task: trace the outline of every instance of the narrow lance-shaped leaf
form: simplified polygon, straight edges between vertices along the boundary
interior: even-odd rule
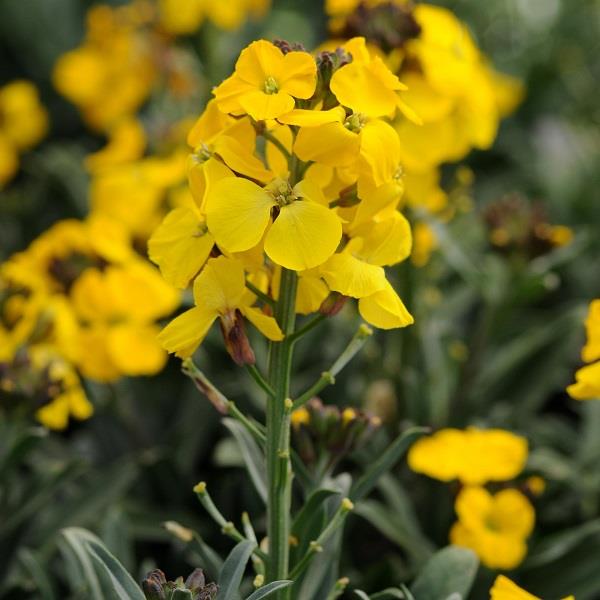
[[[291,580],[278,580],[265,585],[254,591],[246,600],[262,600],[277,591],[286,587],[287,587],[293,583]]]
[[[350,491],[349,497],[353,502],[357,502],[369,494],[371,490],[375,487],[380,476],[392,468],[407,450],[416,438],[427,432],[426,428],[416,427],[407,430],[401,434],[367,470],[363,475],[352,487]]]
[[[255,546],[254,542],[248,541],[243,541],[235,546],[225,561],[218,580],[219,592],[218,590],[217,600],[233,600],[236,598],[246,565]]]

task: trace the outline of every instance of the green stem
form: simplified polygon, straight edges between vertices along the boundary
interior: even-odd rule
[[[352,339],[344,350],[336,360],[328,371],[323,372],[318,380],[306,391],[293,402],[293,409],[299,408],[326,387],[335,383],[335,377],[352,359],[361,349],[372,334],[372,330],[366,324],[361,324]]]
[[[269,132],[265,130],[261,134],[265,140],[273,144],[283,155],[288,162],[292,159],[290,153],[281,141],[277,139],[274,135]]]
[[[207,512],[216,523],[222,528],[222,532],[229,537],[237,542],[244,541],[248,539],[238,530],[232,522],[226,520],[214,503],[207,490],[205,482],[201,482],[194,487],[197,497]],[[266,554],[256,545],[252,553],[262,560],[267,560]]]
[[[295,305],[297,285],[297,276],[294,271],[282,269],[278,300],[275,310],[275,316],[285,337],[281,342],[270,343],[269,364],[269,381],[275,397],[269,397],[267,405],[267,439],[266,450],[269,487],[268,494],[268,524],[269,558],[267,569],[267,582],[283,579],[287,577],[289,561],[289,544],[291,497],[291,472],[289,438],[289,414],[291,406],[289,400],[291,368],[293,343],[288,337],[293,333],[295,321]]]
[[[295,342],[318,325],[328,317],[322,314],[319,314],[293,333],[289,338],[291,342]]]
[[[276,303],[272,298],[263,292],[259,289],[253,284],[246,279],[245,285],[248,289],[254,293],[260,300],[272,307],[274,307]]]
[[[270,385],[264,378],[256,366],[248,364],[246,366],[247,373],[248,372],[260,388],[270,397],[274,397],[274,392]]]
[[[296,565],[290,574],[289,578],[295,581],[304,571],[309,565],[315,554],[322,552],[325,544],[342,525],[348,513],[354,509],[354,505],[348,498],[344,498],[341,503],[338,509],[328,524],[315,541],[310,542],[308,551]]]

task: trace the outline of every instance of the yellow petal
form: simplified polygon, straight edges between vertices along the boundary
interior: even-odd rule
[[[242,261],[223,256],[209,260],[200,275],[195,279],[193,288],[194,298],[197,306],[202,307],[208,311],[214,311],[223,315],[230,310],[240,307],[246,291],[244,269]]]
[[[492,511],[492,518],[495,525],[507,534],[525,538],[529,536],[533,529],[535,521],[535,512],[533,507],[524,494],[514,489],[506,489],[498,492],[494,497],[494,501]]]
[[[287,93],[280,91],[273,94],[268,94],[261,90],[253,90],[240,97],[239,101],[244,111],[257,121],[269,119],[275,119],[281,115],[289,112],[295,107],[294,99]]]
[[[168,324],[160,333],[157,338],[163,347],[170,353],[174,353],[181,358],[187,358],[193,354],[195,350],[200,344],[208,332],[217,315],[216,311],[210,311],[203,308],[195,307],[183,313]]]
[[[274,318],[265,314],[257,308],[245,306],[240,309],[242,313],[264,336],[273,341],[281,341],[284,337],[279,326]]]
[[[370,263],[382,266],[390,266],[401,262],[410,255],[412,247],[412,237],[409,221],[400,213],[395,211],[390,218],[364,226],[355,234],[362,235],[363,245],[361,249],[361,255],[367,259]]]
[[[252,43],[241,52],[235,66],[236,74],[245,81],[252,84],[257,88],[262,88],[267,77],[272,76],[279,72],[284,60],[284,56],[280,49],[271,43],[265,40],[259,40]]]
[[[293,51],[285,54],[277,72],[272,73],[279,86],[280,90],[297,98],[305,99],[309,98],[314,94],[317,78],[317,70],[315,60],[312,55],[306,52],[298,51]]]
[[[237,73],[235,73],[223,81],[213,92],[219,110],[225,113],[236,114],[241,114],[244,110],[240,103],[240,98],[253,91],[257,90],[256,86],[243,80]]]
[[[279,122],[285,124],[294,125],[302,127],[313,127],[329,123],[338,122],[342,123],[345,118],[345,110],[340,106],[327,110],[319,110],[295,109],[277,118]]]
[[[304,127],[299,130],[294,146],[294,153],[303,161],[313,161],[334,167],[349,165],[356,161],[359,155],[359,136],[345,128],[343,124],[338,122],[333,122],[316,127]]]
[[[219,137],[214,144],[214,152],[219,155],[230,169],[239,173],[260,181],[266,182],[272,179],[273,175],[269,170],[264,167],[263,163],[237,140],[229,136],[225,135]]]
[[[341,239],[342,229],[340,221],[334,212],[319,204],[305,200],[293,201],[290,205],[282,207],[279,214],[267,234],[265,240],[265,252],[274,262],[286,268],[299,271],[309,269],[319,265],[326,261],[335,251]]]
[[[325,282],[316,274],[312,275],[313,271],[301,273],[299,277],[295,311],[300,314],[309,314],[317,311],[329,294],[329,289]]]
[[[372,295],[360,299],[358,306],[361,316],[370,324],[378,328],[384,329],[401,328],[412,324],[414,320],[392,287],[388,282],[385,288]]]
[[[107,339],[108,350],[113,362],[123,375],[132,376],[157,374],[164,366],[168,357],[157,340],[159,329],[153,325],[127,324],[111,327]]]
[[[359,298],[370,296],[376,292],[385,288],[386,282],[384,271],[382,267],[370,264],[353,256],[348,251],[333,255],[321,268],[320,271],[330,289],[350,297]]]
[[[207,224],[217,243],[229,252],[240,252],[254,247],[261,239],[271,217],[271,209],[274,204],[273,198],[262,188],[248,180],[240,178],[227,178],[219,181],[208,191],[206,204]]]
[[[540,600],[539,598],[532,595],[527,592],[503,575],[499,575],[495,580],[490,592],[490,600]]]
[[[148,243],[149,258],[158,265],[164,278],[177,288],[186,288],[189,282],[200,270],[208,258],[214,244],[214,238],[208,231],[205,224],[195,212],[187,208],[178,208],[169,212],[161,224],[154,232]]]
[[[357,63],[353,62],[342,67],[333,74],[330,84],[330,88],[342,106],[350,107],[356,113],[360,113],[372,117],[392,116],[395,112],[397,104],[397,92],[390,86],[390,82],[387,77],[381,77],[385,73],[377,63],[377,67],[374,62],[366,63]]]
[[[194,155],[192,154],[188,163],[188,179],[191,193],[194,201],[202,213],[205,211],[205,207],[207,194],[211,186],[222,179],[229,177],[235,177],[234,173],[223,163],[219,160],[213,157],[203,162],[196,162]]]
[[[381,120],[377,119],[368,122],[363,128],[360,134],[360,146],[361,170],[366,171],[376,186],[380,186],[393,180],[398,170],[400,162],[400,144],[397,132],[388,124]]]
[[[576,382],[567,387],[568,394],[573,398],[579,400],[600,399],[600,361],[586,366],[579,369],[575,374]]]

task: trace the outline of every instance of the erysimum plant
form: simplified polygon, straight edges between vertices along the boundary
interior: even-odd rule
[[[334,464],[380,423],[354,410],[325,407],[315,398],[360,350],[374,328],[391,329],[411,325],[413,318],[386,277],[384,268],[402,262],[411,252],[411,229],[398,207],[402,197],[402,170],[398,157],[398,134],[390,124],[392,118],[419,121],[418,115],[401,100],[405,87],[378,56],[370,54],[363,38],[354,38],[338,49],[314,55],[288,42],[256,41],[241,52],[233,74],[214,90],[214,97],[189,133],[188,174],[193,201],[169,213],[149,241],[149,254],[169,283],[180,288],[192,287],[194,305],[170,322],[158,336],[165,349],[183,359],[183,370],[216,407],[241,446],[252,481],[266,504],[266,531],[256,531],[247,514],[240,528],[226,518],[212,500],[205,481],[193,488],[202,505],[226,535],[238,543],[223,565],[193,532],[171,522],[169,529],[203,556],[207,570],[219,584],[218,599],[236,597],[246,563],[252,559],[256,600],[270,594],[302,598],[336,598],[349,582],[337,576],[342,527],[348,514],[373,488],[381,476],[398,462],[420,430],[401,433],[354,481],[348,476],[332,478]],[[293,351],[307,333],[338,313],[349,298],[356,299],[363,322],[340,356],[306,390],[298,390],[293,380]],[[264,420],[256,420],[242,412],[234,401],[224,396],[193,361],[193,354],[217,321],[226,347],[234,362],[247,369],[266,397]],[[447,549],[428,566],[414,585],[433,594],[468,591],[478,564],[470,549]],[[147,598],[209,597],[215,588],[204,592],[204,576],[191,575],[188,582],[168,582],[161,572],[152,573],[143,584]],[[79,556],[92,553],[92,568],[108,570],[124,586],[126,577],[114,573],[115,560],[81,532],[67,532],[66,537]],[[320,418],[329,438],[310,442],[324,454],[314,468],[290,446],[291,435],[318,435]],[[245,330],[250,324],[268,341],[268,360],[260,365]],[[457,568],[460,581],[444,582],[443,571]],[[392,596],[410,598],[410,591],[397,589]],[[328,446],[332,435],[337,436],[334,450]]]

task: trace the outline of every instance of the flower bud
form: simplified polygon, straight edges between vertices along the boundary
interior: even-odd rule
[[[233,312],[228,313],[220,318],[220,323],[226,349],[236,364],[240,366],[248,364],[252,365],[255,364],[255,356],[246,334],[243,317],[238,309]]]

